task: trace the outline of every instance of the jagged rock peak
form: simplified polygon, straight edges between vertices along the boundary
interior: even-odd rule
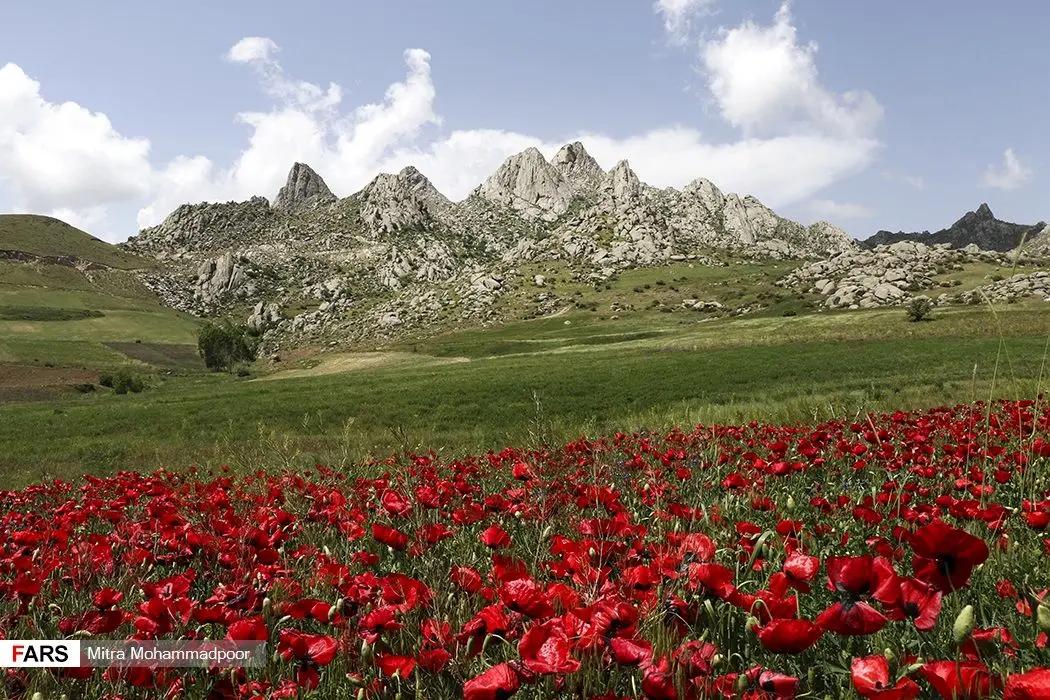
[[[578,192],[596,191],[600,186],[605,174],[597,162],[586,150],[581,142],[576,141],[562,147],[553,157],[550,163],[573,188]]]
[[[303,163],[296,162],[291,168],[286,183],[279,191],[273,203],[273,208],[278,211],[289,212],[297,209],[306,204],[323,204],[335,201],[335,197],[321,177],[309,166]]]
[[[608,196],[616,200],[636,199],[642,192],[642,184],[636,173],[631,168],[628,161],[625,159],[618,162],[614,168],[607,173],[603,180],[601,187],[603,195]]]
[[[962,226],[979,224],[983,222],[990,222],[995,221],[995,216],[987,203],[983,203],[974,211],[968,212],[952,225],[955,226]]]
[[[398,180],[406,184],[409,190],[429,205],[441,209],[451,206],[451,201],[436,188],[429,179],[413,166],[405,166],[398,174]]]
[[[501,204],[521,213],[524,217],[552,220],[567,211],[574,195],[573,188],[552,164],[547,162],[537,148],[531,147],[520,153],[511,156],[475,191],[482,197],[490,201]]]

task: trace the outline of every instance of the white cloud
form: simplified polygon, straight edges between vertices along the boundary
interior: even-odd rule
[[[264,37],[245,37],[236,43],[226,54],[227,60],[237,63],[264,63],[272,60],[272,55],[280,49],[272,39]]]
[[[1022,164],[1012,148],[1008,148],[1004,153],[1004,158],[1002,166],[998,168],[994,165],[990,165],[984,174],[983,181],[984,186],[1004,190],[1011,190],[1020,188],[1031,180],[1033,173],[1030,168]]]
[[[869,166],[879,147],[876,131],[883,110],[869,93],[835,94],[818,81],[813,45],[800,45],[786,4],[769,27],[747,22],[734,29],[725,29],[699,46],[710,90],[723,117],[740,131],[739,139],[715,144],[690,125],[666,125],[621,140],[596,132],[566,133],[554,140],[499,129],[445,130],[435,107],[436,92],[428,54],[419,48],[405,51],[406,78],[390,86],[377,103],[346,106],[342,89],[333,83],[326,87],[289,77],[276,58],[281,48],[264,36],[241,39],[224,56],[229,62],[250,67],[274,105],[267,111],[243,112],[236,117],[250,131],[246,145],[234,161],[223,166],[204,156],[181,156],[165,164],[148,163],[149,141],[120,136],[105,117],[75,105],[59,106],[44,101],[35,82],[13,91],[0,79],[0,173],[10,169],[12,145],[39,131],[46,115],[63,108],[79,118],[61,122],[63,130],[79,138],[58,149],[50,161],[24,160],[22,170],[13,170],[14,195],[35,211],[67,210],[80,221],[97,221],[100,207],[131,200],[138,203],[138,226],[154,225],[184,202],[240,200],[258,194],[273,197],[294,161],[310,163],[338,195],[345,196],[362,187],[379,172],[395,172],[405,165],[415,165],[452,199],[462,199],[510,155],[534,145],[549,156],[564,143],[579,138],[606,169],[627,157],[641,178],[657,186],[681,186],[698,177],[708,177],[725,191],[753,194],[774,208],[807,201],[826,187]],[[94,156],[85,167],[60,168],[75,145]],[[664,2],[670,11],[695,12],[700,2]],[[89,120],[95,128],[84,141],[79,122]],[[59,173],[33,167],[36,162],[53,162]],[[66,143],[43,138],[43,147]]]
[[[684,44],[688,36],[691,24],[691,20],[695,17],[708,14],[715,0],[657,0],[654,4],[654,11],[662,15],[664,22],[664,28],[670,39],[675,43]]]
[[[862,219],[874,216],[874,211],[868,207],[857,203],[841,202],[824,199],[818,199],[810,202],[810,210],[819,217],[835,220],[852,219]]]
[[[144,139],[126,138],[115,130],[106,115],[92,112],[73,102],[51,103],[42,98],[39,83],[31,78],[17,65],[9,63],[0,68],[0,172],[4,172],[16,208],[39,212],[79,210],[87,211],[115,203],[143,198],[148,195],[151,172],[148,160],[149,142]]]
[[[849,91],[838,95],[828,90],[820,83],[815,60],[818,48],[816,43],[800,44],[792,19],[789,3],[785,2],[777,12],[773,25],[766,27],[747,21],[735,28],[722,30],[718,39],[706,42],[702,48],[701,57],[709,78],[709,86],[724,118],[747,135],[757,136],[804,132],[836,135],[846,138],[862,138],[872,133],[882,120],[883,108],[867,91]]]

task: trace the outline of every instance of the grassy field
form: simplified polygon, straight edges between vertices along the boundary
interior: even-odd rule
[[[682,262],[661,268],[634,270],[601,284],[581,281],[559,262],[524,267],[525,281],[543,273],[545,287],[523,284],[500,299],[508,313],[524,320],[354,348],[355,352],[289,353],[281,363],[259,362],[252,379],[204,373],[195,349],[198,320],[165,307],[128,269],[144,263],[86,234],[43,217],[0,217],[0,250],[22,250],[40,255],[71,254],[110,266],[103,270],[0,259],[0,473],[8,485],[115,469],[231,465],[244,469],[277,464],[299,467],[318,462],[345,466],[372,452],[432,448],[450,453],[556,441],[580,434],[723,421],[810,421],[859,413],[1036,393],[1041,389],[1050,323],[1050,304],[1034,303],[940,309],[931,323],[907,323],[900,309],[817,313],[823,300],[774,285],[796,262],[773,262],[710,267]],[[141,394],[117,395],[96,385],[100,375],[125,367],[144,377],[149,388]],[[726,310],[751,308],[745,316],[722,317],[681,307],[686,298],[721,302]],[[999,271],[991,266],[974,265],[952,273],[964,287],[980,284]],[[558,313],[535,317],[540,294],[554,294]]]
[[[24,252],[40,256],[71,256],[87,262],[93,262],[117,269],[135,269],[149,266],[144,259],[129,254],[110,244],[100,240],[83,231],[51,217],[35,215],[9,214],[0,214],[0,250]]]
[[[0,364],[105,370],[127,364],[145,367],[140,358],[119,351],[120,343],[139,343],[173,345],[189,348],[195,347],[198,322],[191,317],[168,308],[129,271],[124,269],[84,270],[64,265],[20,262],[0,259]],[[129,264],[125,254],[114,248],[109,255],[96,256],[115,264]],[[0,237],[0,250],[17,244],[25,248],[32,247],[6,237]],[[75,239],[69,246],[78,250]]]
[[[740,318],[659,329],[660,314],[619,325],[621,343],[609,340],[612,328],[582,312],[490,330],[483,343],[474,330],[418,344],[416,353],[403,349],[356,364],[340,354],[275,374],[267,381],[208,374],[157,379],[154,387],[140,395],[85,395],[61,401],[0,407],[0,471],[12,485],[44,478],[134,468],[232,465],[242,469],[271,465],[349,464],[371,451],[431,448],[451,452],[551,441],[586,433],[721,421],[810,421],[867,411],[929,406],[1000,396],[1033,395],[1042,389],[1050,313],[1044,305],[1008,305],[993,312],[985,306],[942,310],[935,321],[908,324],[901,311],[879,310],[788,318]],[[469,354],[469,361],[448,359]]]

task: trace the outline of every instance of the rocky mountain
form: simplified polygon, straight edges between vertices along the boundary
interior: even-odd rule
[[[418,170],[409,166],[396,174],[380,174],[357,193],[338,199],[310,166],[296,162],[272,204],[262,196],[243,202],[184,204],[157,226],[145,229],[122,245],[127,251],[155,258],[164,269],[143,274],[146,282],[172,305],[195,314],[244,313],[271,345],[328,339],[352,340],[435,326],[439,322],[485,322],[521,312],[500,301],[510,292],[544,310],[566,301],[550,290],[530,292],[537,278],[558,270],[575,284],[598,286],[629,268],[673,264],[724,264],[723,259],[738,261],[792,258],[817,259],[856,249],[856,244],[843,230],[822,222],[807,227],[780,217],[753,197],[723,193],[709,180],[698,179],[681,189],[659,189],[642,182],[625,159],[605,172],[579,142],[565,145],[549,161],[534,147],[510,157],[463,201],[451,202]]]
[[[901,232],[893,233],[883,230],[860,242],[861,247],[869,249],[902,241],[910,241],[933,245],[947,243],[953,248],[963,248],[973,243],[982,249],[1005,252],[1017,248],[1023,239],[1031,238],[1044,229],[1046,222],[1031,225],[1012,223],[996,219],[987,203],[982,203],[976,211],[970,211],[949,227],[936,232],[909,233]]]

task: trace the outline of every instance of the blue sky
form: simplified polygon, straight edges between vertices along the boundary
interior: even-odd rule
[[[526,4],[488,0],[299,2],[185,0],[179,3],[38,1],[0,4],[0,210],[56,214],[108,240],[122,240],[142,226],[158,222],[181,202],[273,197],[294,160],[311,163],[339,196],[351,194],[379,173],[414,163],[454,200],[464,197],[509,155],[535,145],[549,156],[563,143],[579,138],[606,169],[625,156],[645,182],[678,187],[705,176],[724,190],[754,195],[784,215],[806,223],[827,218],[860,239],[880,229],[937,230],[986,200],[1000,218],[1027,223],[1050,218],[1045,198],[1050,146],[1045,127],[1050,100],[1050,55],[1040,30],[1050,19],[1050,4],[1031,0],[1001,3],[887,0],[877,3],[801,0],[533,0]]]

